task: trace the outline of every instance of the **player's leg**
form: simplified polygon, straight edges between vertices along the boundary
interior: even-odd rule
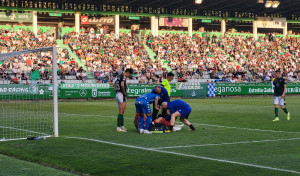
[[[175,127],[175,122],[177,117],[181,116],[179,112],[178,111],[174,112],[171,116],[170,120],[170,124],[169,128],[172,132],[174,125]]]
[[[284,98],[280,97],[280,103],[279,101],[282,110],[287,114],[287,120],[290,120],[290,114],[285,106],[285,102]]]
[[[118,103],[118,108],[119,112],[117,118],[117,131],[120,132],[126,132],[126,128],[124,126],[124,118],[123,116],[125,111],[126,105],[126,99],[123,95],[122,93],[118,92],[116,95],[117,105]]]
[[[152,120],[153,121],[157,119],[157,117],[159,110],[158,111],[155,107],[155,103],[153,103],[153,107]],[[160,109],[161,103],[161,102],[158,104],[158,105]]]
[[[149,132],[148,130],[150,125],[152,121],[152,114],[151,113],[147,113],[146,115],[147,117],[146,121],[145,126],[144,134],[151,134],[150,130]]]
[[[140,114],[139,115],[138,123],[139,123],[138,127],[140,128],[138,128],[140,133],[143,133],[144,131],[143,127],[144,123],[144,113],[142,108],[142,104],[138,103],[140,104],[135,104],[136,108],[136,113]]]
[[[278,112],[279,96],[278,98],[278,96],[274,96],[274,105],[275,115],[275,119],[272,121],[279,121]]]
[[[145,112],[147,117],[146,120],[144,133],[146,134],[150,134],[152,133],[148,131],[148,129],[152,121],[152,117],[150,104],[148,102],[144,107],[144,112]]]
[[[181,121],[182,122],[186,125],[190,127],[191,130],[195,130],[194,126],[188,121],[188,118],[190,114],[192,109],[190,108],[192,107],[187,107],[183,109],[181,109],[178,111],[181,115],[180,119]]]
[[[154,123],[158,123],[162,122],[163,117],[158,117],[157,119],[152,122]]]

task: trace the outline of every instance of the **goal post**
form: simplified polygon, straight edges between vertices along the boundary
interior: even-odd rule
[[[0,99],[1,103],[0,112],[0,141],[23,139],[30,137],[58,137],[58,87],[57,64],[57,50],[56,46],[49,47],[5,53],[0,53],[0,61],[3,63],[8,62],[11,66],[16,62],[20,65],[22,64],[17,62],[22,59],[24,55],[39,53],[47,53],[51,55],[52,61],[51,68],[49,65],[49,74],[52,69],[52,85],[50,79],[41,81],[39,78],[37,81],[31,81],[31,77],[25,80],[19,80],[16,84],[11,77],[15,77],[17,81],[17,76],[20,76],[20,72],[25,75],[24,71],[13,70],[13,73],[8,73],[7,64],[5,69],[1,64],[0,67],[2,69],[0,77]],[[40,76],[39,69],[36,73]],[[40,56],[41,54],[35,54]]]

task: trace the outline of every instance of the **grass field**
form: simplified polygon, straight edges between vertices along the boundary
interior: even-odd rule
[[[125,114],[125,125],[128,129],[128,133],[116,133],[116,104],[114,100],[59,102],[59,138],[49,138],[45,140],[28,141],[24,140],[0,142],[0,153],[20,159],[81,175],[138,175],[159,175],[169,176],[180,175],[191,176],[204,175],[245,176],[262,175],[267,176],[300,175],[300,96],[287,97],[287,108],[291,113],[291,120],[287,121],[283,111],[279,110],[280,122],[271,122],[274,118],[274,109],[272,103],[272,97],[240,98],[192,99],[186,100],[191,106],[193,110],[189,118],[197,131],[189,131],[186,125],[181,131],[170,133],[146,135],[137,133],[133,124],[133,118],[135,114],[134,100],[129,100]],[[17,168],[3,170],[7,173],[0,172],[0,175],[18,175]],[[44,175],[55,175],[46,171]]]

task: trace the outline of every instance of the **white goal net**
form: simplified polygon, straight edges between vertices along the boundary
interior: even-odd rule
[[[48,47],[39,49],[19,51],[8,53],[0,54],[0,135],[0,141],[14,140],[38,137],[43,137],[58,136],[58,116],[57,83],[57,58],[56,47]]]

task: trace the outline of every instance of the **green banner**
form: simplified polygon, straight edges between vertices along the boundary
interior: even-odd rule
[[[60,13],[53,12],[55,13],[51,12],[53,13],[49,13],[49,16],[61,17],[63,15]]]
[[[129,19],[134,20],[140,20],[140,17],[138,16],[129,16]]]
[[[7,85],[0,85],[0,99],[12,99],[16,100],[21,99],[49,99],[53,97],[52,86],[50,85],[35,85],[17,84],[11,84]]]
[[[27,22],[32,22],[33,20],[33,15],[30,13],[22,13],[6,12],[0,12],[0,21],[8,21],[12,22],[16,21]]]
[[[206,98],[207,94],[207,84],[203,83],[184,83],[180,82],[176,84],[176,89],[182,91],[182,95],[179,96],[182,96],[184,98]]]
[[[62,89],[110,89],[108,88],[112,87],[112,85],[103,83],[96,83],[92,84],[86,83],[73,83],[69,84],[61,84],[60,87]]]
[[[60,84],[58,91],[58,97],[61,98],[114,98],[115,96],[113,85],[109,84]],[[10,84],[4,85],[0,85],[0,99],[42,99],[51,99],[53,91],[52,85],[32,85]],[[215,95],[250,95],[269,94],[273,94],[272,87],[271,83],[242,83],[238,84],[230,83],[217,83],[215,86]],[[194,98],[205,98],[207,95],[207,85],[198,83],[179,83],[171,85],[171,96],[175,97]],[[137,97],[146,93],[150,93],[155,86],[155,85],[132,84],[128,85],[126,90],[128,97]],[[287,84],[287,94],[300,94],[300,83],[296,84]]]
[[[127,86],[127,93],[128,97],[137,97],[146,93],[151,93],[152,89],[157,85],[151,85],[135,84],[131,84]],[[178,90],[176,89],[176,85],[174,84],[175,85],[171,85],[171,96],[182,96],[182,90]]]
[[[215,86],[215,95],[257,95],[262,94],[260,95],[267,94],[273,94],[272,84],[270,83],[217,83]],[[295,84],[297,83],[293,84],[287,84],[287,94],[299,94],[300,92],[300,84]]]

